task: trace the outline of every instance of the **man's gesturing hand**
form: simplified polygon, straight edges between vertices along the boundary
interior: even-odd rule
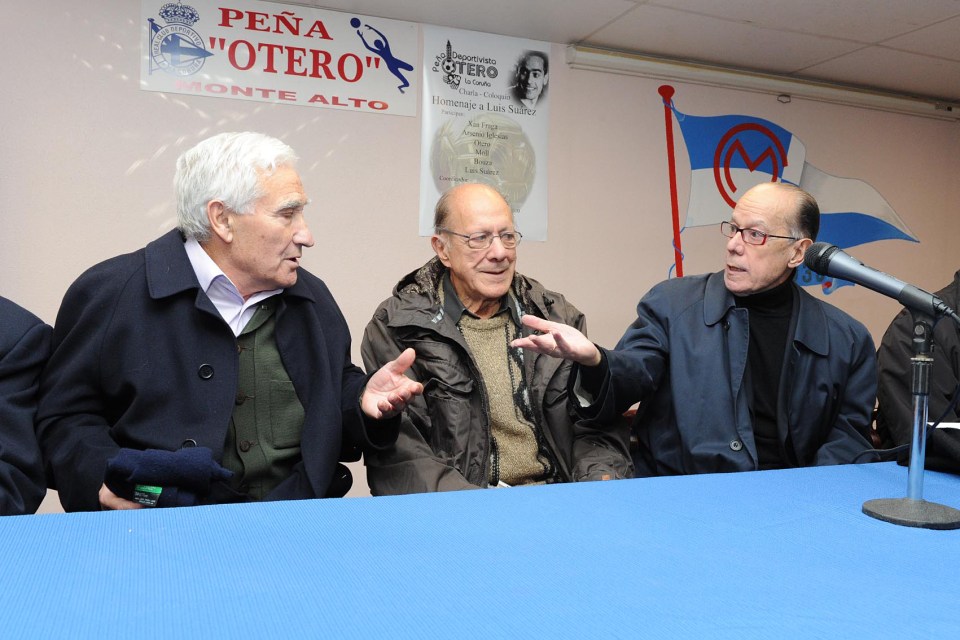
[[[573,361],[585,366],[598,366],[601,361],[601,354],[597,347],[585,336],[575,328],[564,324],[548,321],[529,314],[522,317],[522,324],[540,333],[513,340],[511,346],[531,350],[546,355]]]
[[[361,395],[361,410],[368,416],[375,419],[389,418],[399,414],[413,397],[423,393],[423,385],[403,375],[412,365],[415,360],[415,351],[409,347],[394,360],[387,363],[369,378],[365,388]]]

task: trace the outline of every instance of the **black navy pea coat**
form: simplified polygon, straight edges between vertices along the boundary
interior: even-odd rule
[[[48,482],[57,489],[67,511],[99,509],[98,495],[108,460],[122,448],[175,450],[190,441],[209,448],[221,459],[237,392],[239,361],[237,340],[199,284],[176,229],[135,252],[110,259],[86,271],[66,292],[54,329],[52,356],[43,376],[37,433],[46,459]],[[302,459],[290,476],[267,495],[267,499],[299,499],[325,496],[342,452],[358,446],[382,447],[395,441],[399,420],[369,421],[360,413],[358,398],[367,376],[350,359],[350,336],[346,322],[325,283],[302,268],[295,284],[280,293],[276,313],[276,339],[280,355],[306,414],[300,442]]]

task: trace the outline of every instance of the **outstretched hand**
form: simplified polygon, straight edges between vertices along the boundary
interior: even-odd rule
[[[412,366],[416,356],[414,349],[408,348],[394,360],[385,364],[370,377],[362,394],[360,402],[363,413],[374,419],[390,418],[402,412],[410,400],[423,392],[423,385],[405,376],[404,373]]]
[[[548,321],[533,315],[527,314],[522,317],[521,323],[539,333],[520,338],[511,342],[511,347],[519,347],[546,355],[573,361],[585,366],[598,366],[602,359],[599,349],[588,338],[575,328],[565,324]]]

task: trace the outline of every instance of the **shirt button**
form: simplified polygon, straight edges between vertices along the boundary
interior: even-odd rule
[[[742,450],[743,446],[742,442],[738,440],[732,440],[729,445],[730,449],[734,451],[738,451]]]
[[[251,448],[253,443],[247,440],[244,440],[239,443],[239,447],[242,452],[248,452]]]
[[[209,364],[202,364],[198,370],[198,375],[202,380],[207,380],[213,377],[214,373],[214,368]]]

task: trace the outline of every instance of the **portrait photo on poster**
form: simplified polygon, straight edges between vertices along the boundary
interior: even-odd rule
[[[517,103],[530,109],[535,109],[540,101],[545,99],[549,76],[549,55],[542,51],[528,50],[523,53],[517,61],[514,72],[514,83],[511,87],[512,94]]]

